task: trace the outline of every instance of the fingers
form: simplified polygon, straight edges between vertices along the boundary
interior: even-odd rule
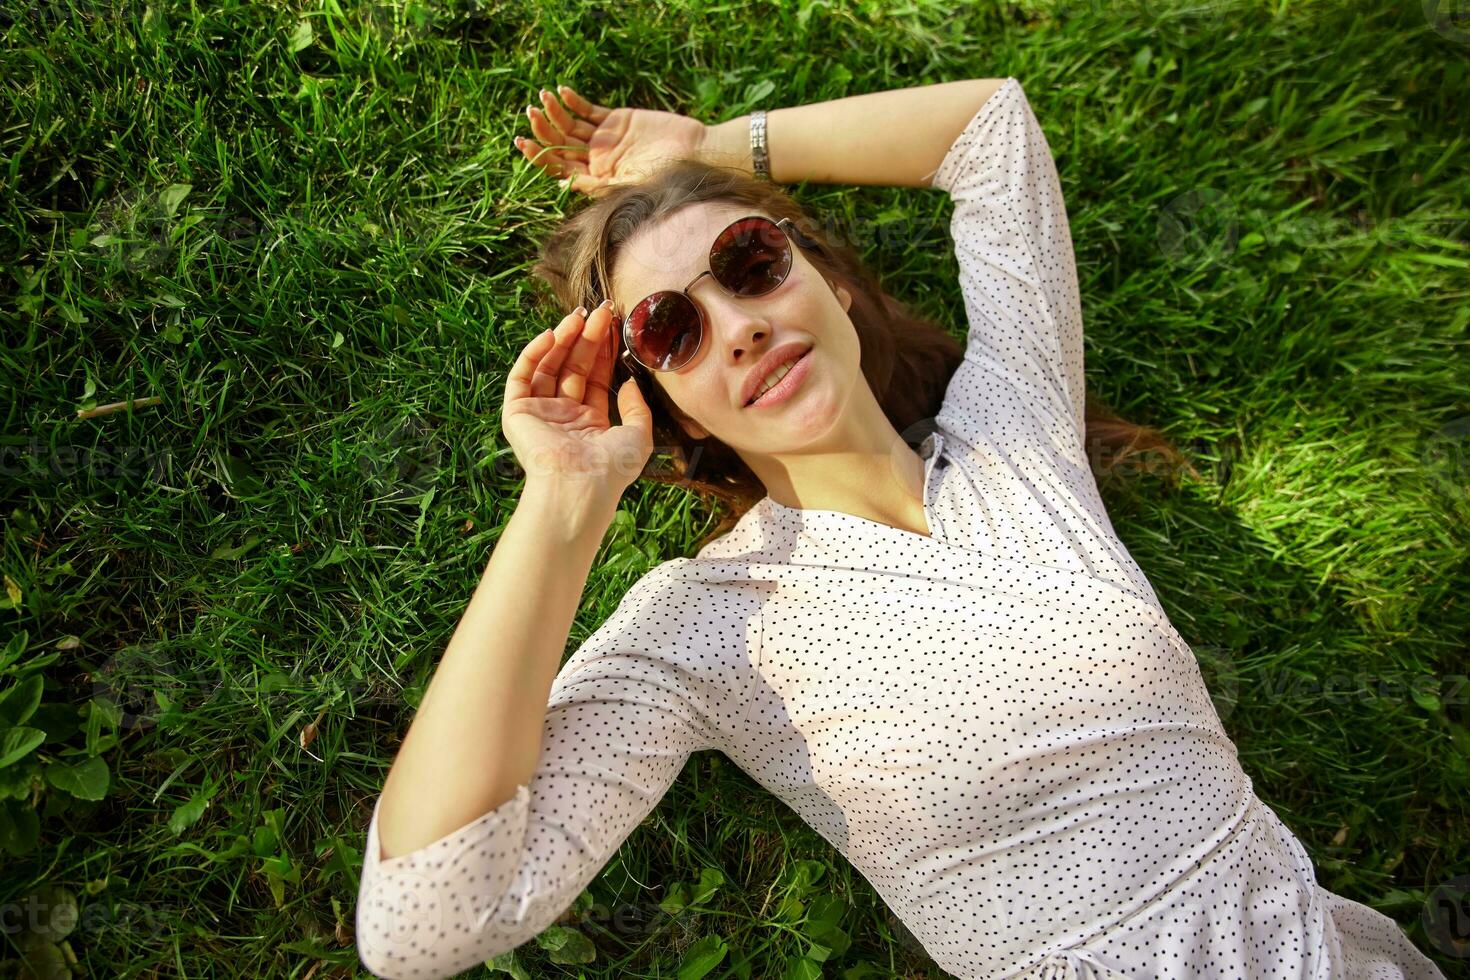
[[[508,378],[507,397],[565,397],[581,402],[587,392],[588,380],[599,360],[599,348],[607,346],[608,325],[613,316],[607,308],[597,308],[585,320],[574,311],[566,316],[553,328],[534,339],[520,355]],[[608,384],[604,380],[602,386],[604,393]]]
[[[568,159],[560,151],[542,146],[535,141],[520,137],[516,141],[517,146],[528,160],[558,179],[575,178],[579,176],[591,178],[591,174],[587,163],[574,159]]]
[[[559,180],[571,179],[572,190],[595,197],[607,192],[607,180],[590,174],[587,164],[573,160],[566,160],[553,150],[542,147],[534,141],[518,136],[514,144],[530,162]]]
[[[574,341],[570,343],[570,349],[561,367],[557,393],[561,396],[584,402],[588,391],[588,381],[599,355],[599,349],[606,346],[610,313],[606,307],[599,307],[588,315]]]
[[[557,178],[572,176],[578,173],[589,173],[587,165],[579,161],[569,160],[562,155],[560,151],[545,147],[535,141],[522,137],[516,137],[515,144],[529,161]]]
[[[533,135],[544,144],[554,146],[564,158],[586,160],[589,153],[588,143],[596,132],[596,127],[584,120],[578,119],[568,113],[551,93],[543,89],[538,93],[543,106],[540,110],[528,105],[527,112]]]
[[[622,424],[640,428],[651,440],[653,425],[652,413],[636,380],[631,377],[622,384],[617,393],[617,403]]]
[[[620,324],[616,318],[610,316],[604,342],[598,345],[596,358],[587,379],[585,403],[603,416],[607,416],[611,381],[618,348]]]
[[[573,118],[563,107],[553,94],[543,89],[539,92],[545,113],[554,127],[569,137],[569,142],[582,144],[582,148],[585,153],[585,146],[597,128],[585,120]]]
[[[594,124],[600,124],[612,110],[608,107],[599,105],[585,98],[570,87],[565,85],[558,85],[558,91],[571,110]]]
[[[555,339],[552,330],[547,330],[531,340],[521,352],[509,373],[506,388],[506,402],[516,399],[532,397],[531,384],[538,365],[544,356],[553,349]]]
[[[558,393],[558,380],[561,370],[582,330],[583,320],[574,312],[566,316],[552,329],[553,344],[540,359],[533,372],[530,385],[532,397],[555,397]]]
[[[565,157],[585,156],[588,151],[585,143],[580,144],[552,124],[542,110],[528,106],[527,115],[530,120],[532,133],[542,144],[555,148],[559,154]]]

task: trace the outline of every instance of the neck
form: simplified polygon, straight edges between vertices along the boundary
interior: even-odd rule
[[[863,385],[859,404],[842,413],[843,424],[803,453],[774,456],[755,456],[746,460],[775,502],[791,508],[837,511],[928,536],[929,532],[924,515],[924,460],[908,445],[890,423],[867,386]]]

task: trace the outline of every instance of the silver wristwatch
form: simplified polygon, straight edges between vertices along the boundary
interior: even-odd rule
[[[753,170],[756,179],[765,180],[770,180],[769,161],[766,142],[766,110],[756,110],[751,113],[750,124],[750,139]]]

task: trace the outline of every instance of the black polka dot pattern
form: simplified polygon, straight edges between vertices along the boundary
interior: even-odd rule
[[[970,324],[966,357],[950,385],[934,430],[921,442],[927,536],[836,511],[788,508],[766,497],[696,557],[666,561],[635,583],[611,617],[565,663],[552,686],[540,763],[531,781],[499,808],[414,853],[382,861],[373,807],[357,912],[357,943],[364,966],[383,978],[447,977],[529,940],[565,911],[670,787],[692,752],[716,748],[787,804],[853,864],[944,970],[956,977],[1022,980],[1181,978],[1444,979],[1390,918],[1320,887],[1305,849],[1254,789],[1213,706],[1195,658],[1110,524],[1083,452],[1081,319],[1067,222],[1051,153],[1018,81],[1008,77],[954,142],[933,181],[956,202],[952,227]]]
[[[375,804],[368,831],[357,913],[357,942],[363,965],[380,977],[447,977],[529,940],[564,912],[669,789],[692,752],[724,747],[734,735],[754,668],[748,652],[757,648],[760,594],[734,582],[726,586],[673,575],[677,562],[653,569],[630,588],[612,615],[570,656],[553,681],[543,733],[541,759],[529,785],[521,785],[513,798],[457,831],[410,854],[382,861]]]

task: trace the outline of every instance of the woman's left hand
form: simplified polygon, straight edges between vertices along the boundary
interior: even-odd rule
[[[567,103],[565,109],[551,92],[543,89],[540,94],[544,109],[527,108],[534,139],[516,137],[516,145],[528,159],[556,178],[569,179],[572,189],[596,198],[616,185],[637,181],[675,157],[702,157],[709,127],[695,119],[675,113],[654,110],[606,107],[592,102],[566,86],[557,87]]]

